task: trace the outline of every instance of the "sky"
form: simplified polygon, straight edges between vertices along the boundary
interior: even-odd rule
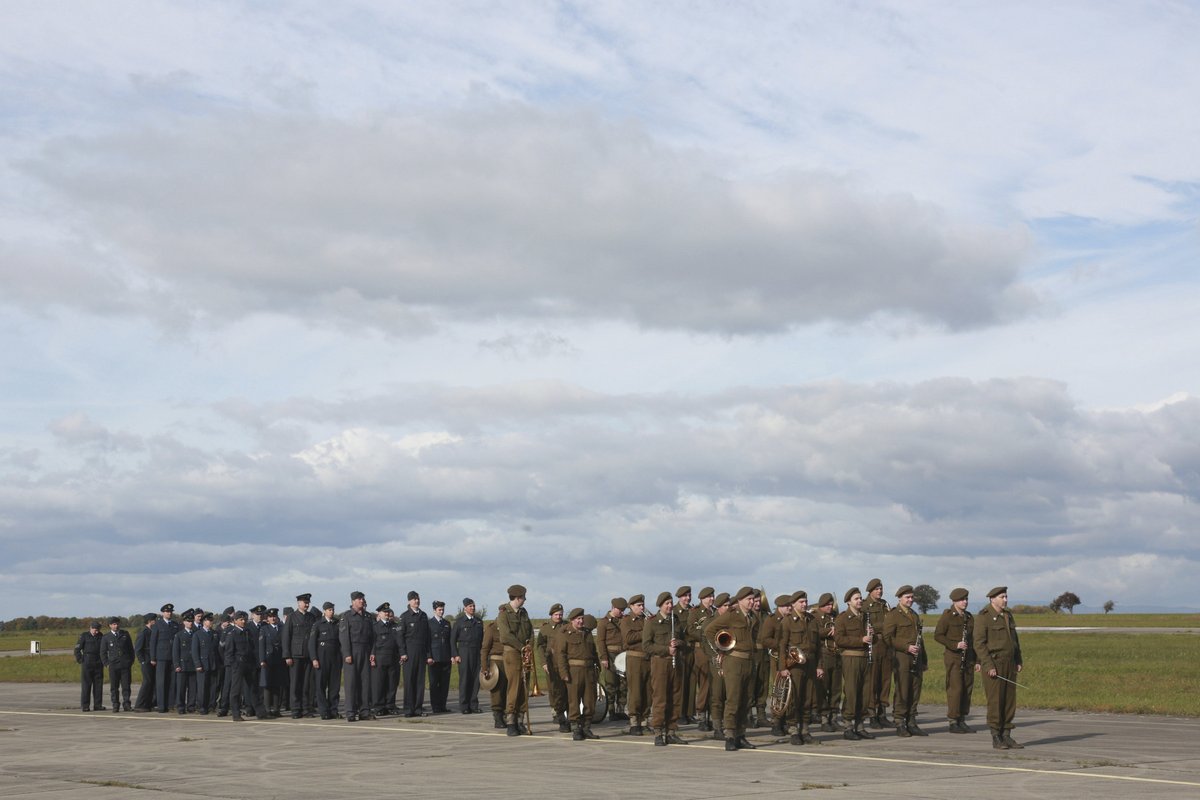
[[[302,591],[344,607],[352,590],[399,606],[410,588],[455,610],[465,595],[494,610],[512,582],[526,584],[535,615],[557,602],[601,612],[612,597],[707,585],[836,594],[880,576],[888,596],[902,583],[968,588],[979,605],[990,587],[1007,584],[1012,603],[1044,601],[1071,590],[1088,604],[1187,606],[1200,562],[1200,386],[1196,313],[1200,303],[1200,7],[1188,2],[816,3],[73,3],[7,1],[0,67],[0,616],[131,613],[161,606],[286,605]]]

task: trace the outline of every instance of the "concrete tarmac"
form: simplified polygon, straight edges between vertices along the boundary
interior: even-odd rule
[[[283,719],[236,723],[213,716],[78,711],[78,686],[59,684],[0,684],[0,796],[11,800],[225,798],[316,800],[414,795],[423,798],[793,798],[803,789],[804,797],[913,798],[1200,798],[1200,719],[1020,710],[1014,736],[1027,747],[1018,751],[993,751],[980,708],[970,718],[975,735],[948,734],[938,706],[923,705],[920,720],[930,737],[903,739],[882,730],[874,741],[849,742],[837,734],[815,732],[821,744],[795,747],[759,728],[749,733],[758,750],[729,753],[689,725],[680,730],[690,746],[654,747],[652,738],[627,736],[616,722],[595,725],[600,741],[574,742],[552,724],[544,697],[533,700],[533,736],[509,737],[493,727],[490,713],[357,722]]]

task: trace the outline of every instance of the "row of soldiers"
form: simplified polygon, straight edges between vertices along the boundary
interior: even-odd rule
[[[754,747],[745,736],[749,725],[766,727],[769,702],[774,733],[797,745],[814,743],[810,724],[853,740],[874,738],[867,728],[894,725],[899,736],[925,736],[915,720],[927,658],[910,586],[899,587],[895,609],[882,599],[883,582],[872,578],[865,595],[856,587],[844,593],[845,610],[838,614],[832,593],[823,594],[811,609],[805,591],[778,596],[771,612],[763,592],[746,587],[731,595],[703,587],[694,606],[688,585],[659,595],[650,614],[643,595],[615,599],[600,621],[578,608],[568,613],[557,603],[536,636],[525,606],[525,587],[513,585],[493,622],[482,624],[469,597],[448,636],[450,656],[437,662],[459,664],[459,711],[478,714],[480,687],[490,690],[495,725],[514,736],[528,732],[528,694],[537,677],[539,655],[555,723],[578,740],[590,739],[598,692],[606,694],[613,719],[630,721],[629,734],[654,732],[656,745],[682,744],[678,726],[694,723],[733,750]],[[321,617],[307,610],[311,595],[301,595],[281,626],[276,610],[258,606],[247,613],[227,609],[215,631],[213,615],[191,610],[181,628],[172,619],[173,606],[164,604],[161,618],[150,614],[133,650],[144,667],[142,693],[156,692],[158,710],[230,713],[239,720],[243,705],[259,716],[277,716],[290,700],[293,716],[341,717],[340,693],[344,678],[346,720],[353,721],[395,713],[400,672],[405,673],[405,716],[421,713],[424,668],[435,663],[423,630],[432,624],[419,609],[419,596],[410,592],[410,607],[397,625],[387,602],[370,615],[362,592],[353,592],[350,610],[339,616],[328,602]],[[996,748],[1020,747],[1011,737],[1016,672],[1021,668],[1020,652],[1004,586],[990,592],[984,625],[975,626],[965,589],[955,589],[934,633],[943,648],[950,732],[965,733],[975,672],[987,668],[988,721]],[[129,710],[129,682],[119,623],[114,617],[100,647],[99,661],[111,669],[114,712],[120,686]],[[434,711],[446,711],[444,693],[433,701]],[[86,651],[83,708],[88,704]]]

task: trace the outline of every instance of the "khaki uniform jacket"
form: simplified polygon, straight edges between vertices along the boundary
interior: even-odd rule
[[[669,656],[669,646],[672,638],[671,633],[672,624],[669,616],[664,618],[661,614],[656,614],[643,625],[642,643],[642,650],[649,656]],[[682,639],[677,627],[675,639]],[[681,656],[681,652],[676,654]]]
[[[890,608],[887,602],[883,600],[874,600],[864,596],[862,607],[862,612],[865,614],[869,613],[872,627],[877,632],[882,631],[885,623],[885,617]]]
[[[569,676],[570,670],[569,661],[575,660],[587,661],[589,666],[596,666],[598,658],[594,637],[585,629],[576,630],[568,625],[565,630],[558,631],[553,640],[551,652],[557,670],[560,675]]]
[[[820,632],[823,644],[823,649],[828,656],[836,656],[838,652],[838,648],[834,636],[834,628],[836,616],[832,614],[825,614],[819,611],[812,614]]]
[[[785,617],[781,617],[778,612],[773,612],[763,617],[760,629],[760,642],[762,648],[774,651],[779,649],[779,638]]]
[[[687,640],[694,644],[699,644],[703,642],[703,631],[709,621],[716,617],[716,612],[714,608],[706,608],[702,605],[698,605],[693,607],[690,611],[688,619],[688,625]]]
[[[501,605],[495,621],[497,635],[502,645],[520,650],[531,641],[533,634],[532,623],[524,607],[514,610],[509,602]]]
[[[553,649],[557,636],[570,626],[565,621],[557,623],[548,620],[540,626],[536,641],[536,645],[543,664],[551,664],[553,657]]]
[[[626,615],[623,619],[621,625],[621,632],[624,644],[626,650],[637,652],[643,652],[642,641],[643,629],[645,624],[646,618],[643,616]]]
[[[614,618],[606,616],[598,621],[596,640],[597,649],[602,659],[609,659],[617,652],[624,650],[624,643],[621,634],[621,617]]]
[[[786,663],[786,651],[792,647],[797,647],[805,654],[807,664],[815,668],[825,668],[824,659],[824,649],[821,645],[820,627],[812,614],[805,612],[800,615],[790,615],[783,620],[778,643],[777,654],[772,664],[772,669],[776,671],[783,669]]]
[[[1021,652],[1014,619],[1011,613],[1007,608],[997,612],[990,604],[978,612],[974,621],[974,647],[982,669],[985,673],[996,667],[994,658],[1003,656],[1012,660],[1016,666],[1022,665]]]
[[[485,660],[490,656],[503,656],[503,645],[498,636],[496,630],[496,622],[493,620],[485,623],[481,652]]]
[[[733,608],[728,611],[715,617],[709,624],[705,631],[706,640],[711,648],[715,651],[714,641],[717,633],[723,630],[730,630],[735,640],[732,651],[752,654],[755,649],[755,640],[758,629],[759,622],[754,613],[744,614],[737,608]]]
[[[863,614],[846,609],[835,619],[835,642],[840,651],[856,651],[866,656],[867,644],[862,640],[866,635],[866,622]]]
[[[897,651],[905,651],[910,646],[916,643],[918,636],[919,618],[914,611],[906,611],[899,606],[889,611],[885,616],[882,628],[882,634],[885,644],[890,648]]]
[[[935,626],[934,639],[952,654],[959,656],[961,652],[958,648],[959,643],[965,640],[968,646],[966,659],[972,663],[975,659],[973,636],[974,619],[966,610],[961,614],[951,607],[945,610]]]

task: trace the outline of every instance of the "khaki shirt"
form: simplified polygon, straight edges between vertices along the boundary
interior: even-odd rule
[[[899,606],[889,611],[885,616],[882,634],[886,645],[896,651],[902,651],[916,643],[920,634],[921,626],[920,619],[916,613]]]
[[[536,645],[543,664],[551,663],[554,644],[558,635],[570,626],[564,620],[557,623],[548,620],[540,626],[536,641]]]
[[[672,637],[672,621],[670,616],[664,616],[660,613],[648,620],[643,627],[642,642],[642,650],[647,654],[653,656],[670,656],[669,648]],[[675,639],[681,638],[677,628]]]
[[[974,661],[975,657],[973,639],[974,618],[966,611],[960,614],[957,610],[951,608],[945,610],[935,626],[934,638],[939,643],[949,652],[956,655],[962,655],[958,647],[959,643],[965,641],[967,645],[967,661]]]
[[[596,640],[597,647],[601,658],[606,660],[616,653],[624,649],[623,639],[621,635],[621,625],[622,617],[613,618],[607,615],[598,621]]]
[[[643,652],[642,647],[642,641],[643,629],[646,620],[645,616],[626,615],[621,624],[621,632],[626,651]]]
[[[760,643],[763,648],[770,650],[777,650],[779,646],[779,638],[783,623],[785,619],[777,611],[765,616],[763,620],[760,629]]]
[[[503,656],[503,646],[496,632],[496,623],[493,619],[485,624],[481,652],[485,658],[492,656]]]
[[[717,616],[714,608],[710,607],[706,609],[703,605],[699,605],[692,608],[689,613],[687,639],[694,644],[699,644],[703,642],[703,630],[707,623]]]
[[[557,631],[551,646],[551,651],[558,673],[565,676],[569,674],[570,661],[587,661],[589,666],[594,666],[598,660],[594,637],[585,629],[575,630],[573,626],[567,625],[564,630]]]
[[[756,649],[755,640],[759,623],[753,612],[746,614],[736,607],[714,618],[705,630],[706,639],[711,646],[714,642],[717,633],[723,630],[727,630],[731,632],[735,640],[732,652],[752,653]]]
[[[1007,608],[997,612],[990,604],[980,610],[976,616],[973,633],[975,651],[982,669],[986,672],[995,668],[994,657],[1005,657],[1013,660],[1016,665],[1022,665],[1021,652],[1014,619],[1011,613]]]
[[[514,610],[509,602],[501,605],[495,621],[497,635],[503,646],[510,647],[520,650],[531,641],[533,634],[533,627],[527,612],[524,608]]]
[[[865,615],[846,609],[835,619],[835,644],[843,651],[855,651],[866,656],[867,644],[862,640],[866,635],[866,622]],[[876,639],[879,633],[875,633]]]
[[[838,648],[834,638],[835,615],[831,614],[826,614],[818,611],[812,614],[819,628],[825,651],[830,654],[837,655]]]
[[[772,667],[777,671],[783,668],[786,663],[786,653],[789,648],[796,647],[804,653],[808,663],[824,669],[824,649],[821,645],[821,634],[819,624],[811,614],[805,612],[799,615],[790,615],[782,621],[777,654]]]

